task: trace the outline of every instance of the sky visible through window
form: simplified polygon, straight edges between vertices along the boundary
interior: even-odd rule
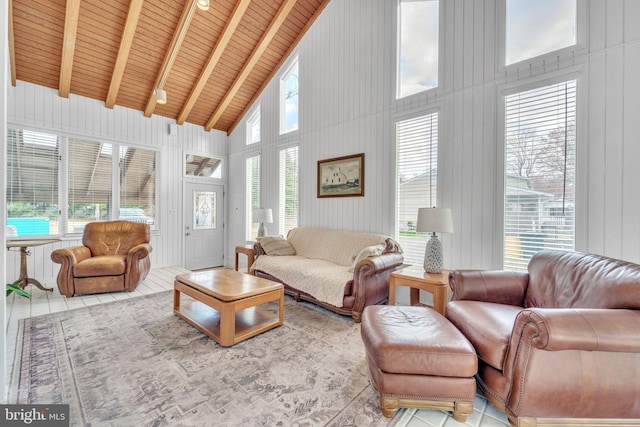
[[[575,0],[506,0],[506,18],[505,63],[508,65],[541,55],[576,44],[577,5]]]
[[[399,59],[398,98],[404,97],[430,89],[438,86],[439,1],[435,0],[416,0],[408,1],[400,0],[399,17]]]

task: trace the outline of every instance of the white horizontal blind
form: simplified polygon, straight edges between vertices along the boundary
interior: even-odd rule
[[[504,269],[526,272],[528,262],[533,254],[543,249],[574,250],[575,159],[576,151],[576,82],[573,80],[506,96],[505,102],[505,148]]]
[[[120,185],[120,207],[119,218],[149,224],[152,230],[156,229],[156,176],[157,152],[153,150],[122,146],[119,151],[120,157],[119,161]]]
[[[396,233],[399,242],[404,252],[405,263],[422,265],[427,238],[427,233],[416,233],[416,225],[419,208],[436,206],[437,180],[438,122],[438,112],[398,122],[396,126],[397,175],[396,190],[397,197],[396,206]]]
[[[256,156],[248,157],[246,160],[246,212],[246,241],[254,240],[257,235],[259,224],[253,224],[253,210],[260,207],[260,155]]]
[[[68,220],[67,233],[82,233],[86,223],[94,221],[104,221],[112,218],[111,208],[112,204],[112,145],[90,141],[68,138]]]
[[[58,223],[59,215],[58,199],[59,165],[60,161],[58,136],[54,135],[24,130],[8,129],[7,140],[7,186],[6,190],[7,212],[7,237],[59,235]]]
[[[279,180],[280,184],[279,199],[279,210],[280,214],[279,225],[280,232],[285,236],[292,229],[298,226],[299,196],[299,178],[298,147],[295,146],[280,150],[280,173]]]

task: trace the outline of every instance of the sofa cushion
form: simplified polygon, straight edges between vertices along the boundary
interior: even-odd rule
[[[265,236],[267,237],[260,238],[259,242],[262,247],[267,255],[273,256],[277,256],[296,255],[296,251],[287,240],[280,236]]]
[[[368,246],[384,243],[387,237],[379,234],[346,231],[317,227],[299,227],[291,230],[288,235],[287,239],[295,249],[297,255],[309,258],[322,259],[341,266],[351,267],[355,256],[359,254],[362,249]]]
[[[534,255],[528,264],[529,282],[524,303],[525,307],[552,308],[585,308],[640,309],[640,265],[596,255],[577,252],[541,251]]]
[[[505,360],[515,319],[523,308],[516,306],[468,300],[449,301],[446,308],[446,317],[462,332],[475,348],[479,358],[496,369],[503,370]]]
[[[126,263],[126,256],[122,255],[103,255],[89,258],[77,264],[73,267],[73,274],[75,278],[82,277],[111,276],[121,275],[125,273]]]
[[[353,273],[349,272],[347,267],[341,266],[322,259],[311,259],[297,255],[293,256],[258,256],[251,268],[252,271],[258,270],[270,275],[293,288],[306,293],[321,301],[328,303],[337,307],[342,307],[346,284],[353,279]]]

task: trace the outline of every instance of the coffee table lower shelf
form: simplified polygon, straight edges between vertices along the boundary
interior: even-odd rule
[[[282,289],[228,302],[221,301],[179,282],[175,282],[174,295],[174,314],[181,318],[208,336],[222,346],[230,346],[283,324],[284,316],[284,293]],[[279,309],[277,313],[263,309],[257,306],[272,301],[279,301]],[[195,299],[190,301],[180,301],[180,292]]]

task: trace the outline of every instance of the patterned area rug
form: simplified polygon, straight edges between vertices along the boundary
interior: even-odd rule
[[[19,360],[12,383],[10,403],[69,404],[72,426],[380,426],[391,426],[401,417],[402,410],[391,420],[384,418],[379,410],[377,398],[369,385],[363,345],[360,336],[360,327],[350,319],[309,304],[286,299],[284,325],[228,348],[221,347],[172,313],[172,290],[152,295],[22,320],[17,353]]]

